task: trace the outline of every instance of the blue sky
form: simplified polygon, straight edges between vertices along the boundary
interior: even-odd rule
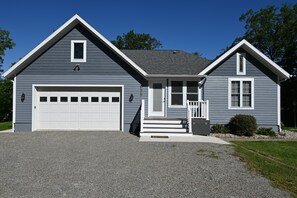
[[[121,35],[133,29],[138,33],[148,33],[160,40],[163,45],[163,49],[177,49],[189,52],[200,52],[206,58],[212,59],[221,53],[221,50],[232,43],[237,36],[241,36],[244,32],[244,24],[238,20],[240,15],[249,9],[258,10],[269,5],[273,5],[280,6],[285,3],[290,4],[296,3],[296,0],[259,0],[255,1],[245,0],[227,0],[223,1],[217,0],[197,1],[199,0],[172,1],[153,0],[147,1],[142,1],[138,0],[134,1],[128,0],[122,1],[90,0],[60,0],[42,1],[30,0],[22,1],[10,0],[1,3],[0,22],[0,28],[9,30],[16,45],[12,50],[7,50],[4,59],[4,69],[7,70],[11,63],[15,62],[25,55],[75,14],[79,14],[83,18],[98,31],[110,40],[115,39],[117,35]]]

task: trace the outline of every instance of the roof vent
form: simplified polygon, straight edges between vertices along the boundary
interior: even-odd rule
[[[174,49],[173,54],[177,54],[179,52],[175,50]]]

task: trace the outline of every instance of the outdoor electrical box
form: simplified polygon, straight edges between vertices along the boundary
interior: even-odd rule
[[[192,129],[193,135],[209,135],[210,133],[210,124],[209,120],[207,120],[199,118],[192,118]]]

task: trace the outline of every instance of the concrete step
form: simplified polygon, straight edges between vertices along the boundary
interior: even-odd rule
[[[187,129],[185,128],[178,128],[180,129],[175,128],[171,129],[172,128],[143,128],[143,132],[159,132],[163,133],[164,131],[164,133],[168,132],[177,133],[187,133]]]
[[[144,119],[146,120],[143,121],[145,125],[146,123],[155,124],[181,124],[182,122],[182,120],[150,120],[152,119],[148,120]]]
[[[184,128],[183,125],[179,124],[145,124],[144,123],[143,128]]]

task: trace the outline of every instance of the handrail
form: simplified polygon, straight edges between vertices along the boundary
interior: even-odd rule
[[[145,101],[143,98],[141,101],[141,108],[140,123],[140,132],[143,132],[143,124],[145,116]]]
[[[209,120],[209,101],[207,100],[205,101],[189,101],[189,105],[191,112],[191,117],[194,118],[203,118],[207,120]]]
[[[189,133],[192,133],[192,114],[190,106],[189,100],[186,101],[187,107],[187,121],[188,125]]]

